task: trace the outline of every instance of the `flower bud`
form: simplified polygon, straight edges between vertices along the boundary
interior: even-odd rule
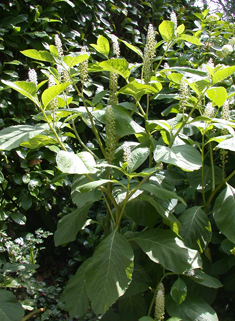
[[[37,78],[37,74],[35,70],[30,68],[29,67],[28,78],[29,76],[29,81],[33,83],[37,86],[38,84]]]
[[[223,105],[222,110],[222,118],[226,120],[229,120],[230,115],[229,110],[229,101],[228,103],[227,99]]]
[[[108,105],[106,109],[106,158],[109,163],[110,163],[113,161],[117,143],[116,134],[115,122],[115,118],[113,109],[111,105]]]
[[[177,24],[178,26],[177,20],[177,16],[175,12],[173,11],[172,10],[171,14],[170,18],[171,16],[171,22],[173,22],[175,27],[175,35],[177,35]]]
[[[110,91],[109,98],[110,96],[109,102],[111,105],[115,105],[118,104],[117,90],[118,86],[118,77],[119,75],[113,72],[110,72],[110,84],[109,82]]]
[[[120,56],[120,49],[118,41],[118,37],[112,34],[111,37],[112,42],[113,46],[113,53],[116,54],[117,58]]]
[[[127,166],[129,166],[131,161],[131,149],[129,143],[130,142],[124,142],[123,147],[123,154],[124,162],[128,163],[127,164]]]
[[[154,321],[159,321],[164,320],[165,310],[165,289],[163,283],[160,283],[158,286],[157,291],[155,303],[155,317]]]
[[[215,112],[211,102],[207,103],[207,104],[204,111],[204,116],[211,118],[213,118],[215,114]]]
[[[63,54],[62,43],[58,35],[59,34],[55,34],[55,39],[54,37],[55,43],[55,45],[58,51],[60,57],[63,57]]]

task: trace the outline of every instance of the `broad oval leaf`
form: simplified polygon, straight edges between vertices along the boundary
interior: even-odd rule
[[[24,314],[24,310],[21,305],[17,300],[13,293],[7,290],[0,289],[0,320],[3,321],[17,321],[21,320]]]
[[[63,57],[63,61],[66,63],[69,68],[71,68],[76,65],[79,64],[84,61],[88,59],[89,58],[89,54],[80,54],[82,55],[74,56],[67,56]]]
[[[121,40],[125,45],[141,57],[143,57],[143,54],[141,50],[137,47],[131,44],[130,44],[124,40]]]
[[[26,56],[37,60],[44,61],[51,63],[55,63],[55,61],[52,55],[47,51],[38,51],[34,49],[29,49],[27,50],[21,51],[22,54]]]
[[[61,296],[61,300],[65,302],[65,310],[69,312],[70,316],[79,316],[83,315],[87,312],[89,305],[89,299],[87,295],[86,288],[85,270],[87,266],[89,263],[89,259],[87,259],[78,269],[75,275],[70,278],[64,289]]]
[[[82,152],[77,154],[75,154],[72,152],[63,151],[59,151],[57,154],[56,159],[57,165],[60,170],[64,173],[71,174],[84,174],[93,173],[97,170],[94,168],[96,164],[95,161],[93,157],[90,153],[86,152]]]
[[[187,294],[187,287],[184,281],[179,277],[174,283],[171,288],[170,293],[171,296],[176,303],[178,305],[179,305],[184,301],[185,301]]]
[[[122,58],[115,58],[113,59],[101,62],[99,65],[103,70],[113,72],[120,75],[125,79],[129,77],[130,73],[130,72],[128,69],[129,64],[128,63],[126,59]]]
[[[179,274],[192,269],[201,267],[201,259],[198,252],[187,247],[184,244],[173,232],[169,230],[157,229],[150,229],[144,232],[136,233],[129,233],[130,239],[136,242],[149,257],[153,261],[162,265],[167,269],[176,273]]]
[[[175,165],[186,171],[192,171],[200,169],[202,165],[201,155],[200,154],[197,149],[193,147],[190,145],[181,145],[170,148],[163,146],[158,145],[154,151],[154,158],[157,163],[162,162]]]
[[[92,307],[96,314],[102,314],[106,312],[112,304],[114,304],[118,298],[124,294],[132,278],[134,254],[130,245],[123,235],[122,235],[116,230],[112,232],[104,239],[103,239],[95,251],[86,270],[86,284],[87,292],[91,302]]]
[[[199,46],[201,46],[202,45],[200,41],[197,37],[185,34],[184,34],[180,36],[179,40],[183,40]]]
[[[167,296],[166,301],[166,308],[169,315],[178,317],[182,319],[184,321],[218,321],[218,318],[216,312],[212,309],[208,303],[201,298],[196,296],[192,298],[187,298],[181,305],[177,305],[171,298],[170,296]]]
[[[174,23],[170,21],[166,21],[165,19],[159,26],[159,31],[163,39],[167,42],[171,41],[174,37],[174,33],[175,27]]]
[[[22,142],[28,141],[32,138],[36,136],[49,128],[48,124],[43,124],[41,125],[37,125],[33,126],[29,125],[18,125],[5,128],[4,129],[0,131],[0,150],[5,150],[9,151],[15,148],[19,147]]]
[[[108,58],[110,50],[110,47],[109,42],[104,36],[100,35],[97,41],[97,44],[91,44],[92,47],[96,49],[99,53],[103,55],[107,58]]]
[[[207,246],[211,238],[212,234],[211,225],[205,212],[198,206],[189,208],[180,215],[179,220],[181,223],[181,227],[179,233],[182,237],[186,245],[191,248],[198,250],[201,252],[203,252]]]
[[[223,87],[214,87],[207,90],[206,93],[209,99],[210,98],[213,102],[213,103],[219,107],[221,107],[223,105],[227,98],[227,92],[225,88]]]
[[[215,202],[214,207],[214,214],[213,214],[216,224],[219,229],[231,242],[235,243],[235,233],[234,235],[235,227],[235,190],[231,185],[227,184],[226,188],[220,193]]]
[[[231,67],[227,67],[219,70],[214,73],[213,78],[213,84],[215,84],[222,81],[233,74],[235,71],[235,66],[229,66]]]
[[[42,100],[44,107],[45,110],[46,108],[54,98],[55,98],[64,90],[71,84],[71,82],[68,82],[60,84],[47,88],[42,94]]]
[[[156,94],[160,91],[162,87],[161,83],[158,90],[154,87],[149,85],[137,83],[138,82],[133,82],[129,83],[120,89],[118,93],[120,94],[129,95],[133,96],[137,102],[138,101],[139,101],[143,95],[148,94]]]
[[[74,241],[76,238],[77,234],[86,222],[88,212],[90,208],[93,203],[89,201],[89,203],[82,207],[83,208],[78,208],[69,214],[67,214],[59,220],[56,232],[55,231],[54,238],[55,246],[59,246],[59,245]]]

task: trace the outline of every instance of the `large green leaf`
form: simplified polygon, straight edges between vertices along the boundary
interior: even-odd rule
[[[144,131],[144,129],[133,120],[129,113],[124,107],[120,106],[113,106],[113,108],[115,119],[115,127],[117,135],[118,135],[122,137],[128,135],[145,132]],[[105,123],[106,117],[105,118],[106,111],[106,107],[105,109],[99,110],[93,112],[94,115],[100,122]]]
[[[94,168],[96,164],[94,159],[92,155],[88,152],[83,152],[76,154],[72,152],[63,151],[59,151],[57,154],[56,159],[57,165],[60,170],[64,173],[71,174],[84,174],[93,173],[97,170]]]
[[[216,148],[219,148],[229,150],[235,152],[235,137],[233,136],[234,137],[230,138],[224,140],[217,145]]]
[[[66,285],[64,290],[62,293],[61,300],[65,302],[65,310],[69,312],[70,316],[79,316],[83,315],[87,312],[89,305],[89,300],[86,291],[86,287],[85,270],[87,266],[89,263],[89,259],[87,259],[78,269],[75,275],[71,277]]]
[[[185,34],[184,34],[180,36],[179,40],[183,40],[199,46],[201,46],[202,45],[200,41],[197,37]]]
[[[3,83],[13,89],[17,91],[24,96],[28,98],[32,101],[37,105],[40,106],[40,104],[36,96],[36,86],[35,84],[31,82],[21,81],[12,82],[10,81],[2,80]]]
[[[162,162],[175,165],[183,169],[183,170],[190,171],[198,170],[202,165],[201,156],[197,149],[193,147],[190,145],[181,145],[170,148],[163,146],[158,145],[154,151],[154,158],[157,163]]]
[[[198,206],[189,208],[180,215],[179,220],[181,223],[181,227],[179,233],[182,237],[186,245],[191,248],[198,250],[201,252],[203,252],[207,246],[212,236],[211,225],[205,212]]]
[[[74,180],[72,185],[71,192],[72,201],[79,207],[81,208],[82,207],[89,202],[93,202],[100,200],[102,193],[101,191],[97,189],[93,190],[88,193],[87,192],[84,198],[84,194],[79,191],[80,186],[89,182],[88,178],[84,177],[80,175],[77,175]]]
[[[230,66],[219,70],[214,73],[213,78],[213,84],[215,84],[222,81],[233,74],[235,71],[235,66]]]
[[[21,305],[17,300],[13,293],[9,291],[1,289],[0,290],[0,320],[3,321],[17,321],[21,320],[24,314],[24,310]]]
[[[128,165],[128,172],[131,173],[135,171],[135,170],[139,168],[139,166],[143,164],[144,162],[148,157],[150,153],[150,149],[147,147],[136,147],[131,153],[131,159],[129,164]]]
[[[47,51],[38,51],[34,49],[28,49],[20,52],[27,57],[29,57],[37,60],[44,61],[51,63],[55,63],[55,61],[52,55]]]
[[[143,95],[148,94],[157,94],[162,88],[162,86],[159,82],[159,88],[158,90],[154,87],[150,85],[142,84],[135,82],[130,82],[119,90],[119,94],[130,95],[134,97],[136,101],[139,101]]]
[[[5,150],[9,151],[20,146],[21,143],[24,142],[28,141],[39,134],[48,129],[48,125],[46,124],[42,124],[33,126],[29,125],[18,125],[5,128],[4,129],[0,131],[0,150]]]
[[[147,307],[145,299],[141,293],[131,296],[125,296],[118,301],[119,313],[122,317],[123,321],[139,320],[140,317],[147,314]]]
[[[186,247],[182,241],[170,230],[156,229],[150,229],[144,232],[136,233],[129,233],[130,239],[136,242],[149,257],[151,260],[164,266],[165,268],[178,274],[201,266],[201,260],[199,255],[197,251],[191,249]]]
[[[223,87],[215,87],[208,89],[206,92],[207,96],[213,101],[213,103],[219,107],[221,107],[223,105],[227,98],[227,92],[225,88]]]
[[[128,63],[126,59],[122,58],[115,58],[113,59],[101,62],[99,65],[102,69],[106,71],[113,72],[120,75],[125,79],[129,77],[130,73],[130,72],[128,69],[129,64]]]
[[[121,40],[125,45],[141,57],[143,57],[143,54],[141,50],[137,47],[129,43],[124,40]]]
[[[175,26],[173,22],[164,20],[159,26],[159,31],[163,39],[168,42],[172,40],[174,37]]]
[[[53,145],[58,143],[57,140],[51,137],[40,134],[32,138],[28,141],[26,142],[22,142],[20,145],[29,149],[35,149],[49,145]]]
[[[207,287],[214,288],[216,289],[223,286],[223,284],[217,279],[205,273],[199,269],[195,269],[193,272],[193,275],[189,276],[187,276],[195,282]]]
[[[217,226],[222,233],[232,242],[235,243],[235,232],[234,234],[235,228],[235,190],[231,185],[227,184],[226,188],[220,193],[215,202],[214,207],[214,212],[213,216]]]
[[[178,305],[182,303],[186,298],[187,294],[187,287],[184,281],[179,277],[178,278],[174,283],[171,288],[170,294],[173,299],[177,304]]]
[[[74,241],[76,238],[77,234],[86,222],[88,212],[90,208],[93,203],[91,202],[81,207],[83,208],[78,208],[69,214],[67,214],[59,220],[56,232],[55,231],[54,238],[55,246],[59,246],[59,245]]]
[[[93,310],[98,314],[99,313],[103,314],[108,310],[111,305],[115,303],[118,298],[124,294],[132,278],[133,264],[134,254],[131,247],[123,235],[122,235],[116,230],[115,230],[107,236],[99,245],[96,249],[94,254],[86,270],[87,292],[90,299]]]
[[[211,308],[209,304],[205,302],[202,298],[198,297],[188,298],[180,305],[178,305],[172,300],[170,296],[167,296],[166,301],[166,308],[169,315],[174,316],[181,318],[182,318],[183,321],[218,321],[218,318],[215,311]]]
[[[42,100],[44,107],[45,110],[46,108],[53,99],[55,98],[72,83],[68,82],[67,82],[65,83],[59,84],[46,89],[42,94]]]
[[[108,59],[110,50],[110,47],[109,42],[104,36],[100,35],[97,41],[97,44],[91,44],[92,47],[96,49],[99,53],[103,55]]]
[[[84,61],[88,59],[89,58],[89,54],[80,54],[82,55],[74,56],[67,56],[63,57],[63,61],[66,63],[69,68],[71,68],[78,64],[79,64]]]

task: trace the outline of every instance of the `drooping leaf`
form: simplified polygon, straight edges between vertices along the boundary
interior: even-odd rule
[[[178,278],[174,283],[171,288],[170,293],[171,296],[176,303],[178,305],[179,305],[184,301],[185,301],[187,294],[187,287],[184,281],[179,277]]]
[[[28,49],[20,52],[27,57],[29,57],[37,60],[44,61],[51,63],[55,63],[55,61],[52,55],[47,51],[38,51],[34,49]]]
[[[185,34],[184,34],[180,36],[179,40],[183,40],[189,42],[198,46],[201,46],[202,45],[200,41],[197,37]]]
[[[231,138],[225,139],[220,142],[216,147],[217,148],[219,148],[232,151],[233,152],[235,152],[235,136],[234,136]]]
[[[21,201],[21,205],[24,210],[28,210],[32,205],[32,199],[33,201],[32,197],[29,192],[25,192],[27,193],[24,193],[22,198]]]
[[[190,171],[198,170],[202,165],[201,156],[197,149],[193,147],[190,145],[181,145],[170,148],[163,146],[157,145],[154,151],[154,158],[157,163],[162,162],[175,165],[183,169],[183,170]]]
[[[150,229],[143,232],[137,233],[130,233],[128,236],[136,242],[149,257],[151,260],[164,266],[165,268],[178,274],[191,269],[195,268],[199,268],[201,264],[201,260],[199,255],[197,251],[191,249],[186,247],[182,241],[170,230],[156,229]]]
[[[74,56],[67,56],[63,57],[63,61],[66,63],[69,68],[71,68],[75,66],[76,65],[77,65],[86,60],[89,58],[89,54],[80,54],[82,55]]]
[[[94,168],[96,164],[94,159],[92,155],[88,152],[83,152],[76,154],[75,154],[71,152],[63,151],[59,151],[57,154],[56,159],[57,165],[60,170],[64,173],[73,174],[84,174],[93,173],[97,170]]]
[[[166,21],[165,19],[159,26],[159,31],[163,39],[167,42],[171,41],[174,37],[174,33],[175,27],[174,23],[170,21]]]
[[[40,106],[40,104],[36,96],[36,86],[35,84],[31,82],[21,81],[12,82],[10,81],[2,80],[3,83],[13,89],[17,91],[24,96],[28,98],[32,101],[37,105]]]
[[[235,228],[235,190],[231,185],[227,184],[226,188],[220,193],[215,202],[213,212],[214,210],[214,212],[213,216],[217,226],[222,233],[232,242],[235,243],[235,236],[234,232]]]
[[[87,266],[89,263],[89,259],[87,259],[78,269],[75,275],[70,278],[63,291],[61,296],[61,300],[65,302],[65,310],[68,311],[71,316],[79,316],[83,315],[87,312],[89,305],[89,299],[87,295],[86,288],[85,270]]]
[[[72,83],[68,82],[67,82],[65,83],[60,84],[47,88],[42,94],[42,100],[44,107],[45,110],[47,107],[54,98],[55,98]]]
[[[17,321],[21,320],[24,314],[24,310],[21,305],[17,300],[13,293],[7,290],[0,289],[0,320],[3,321]]]
[[[29,149],[35,149],[48,145],[52,145],[57,144],[57,140],[51,137],[40,134],[32,138],[28,141],[27,142],[23,142],[19,145],[25,147]]]
[[[5,150],[9,151],[15,148],[19,147],[22,142],[28,141],[39,134],[48,129],[48,125],[46,124],[39,124],[34,126],[28,125],[19,125],[7,127],[0,131],[0,150]]]
[[[96,49],[99,53],[103,55],[108,59],[110,50],[110,47],[109,42],[104,36],[100,35],[97,41],[97,44],[91,44],[92,47]]]
[[[190,208],[186,210],[180,215],[179,220],[181,223],[181,227],[179,233],[182,237],[186,245],[191,248],[198,250],[201,252],[203,252],[207,246],[210,240],[212,235],[211,226],[210,222],[205,212],[199,206],[195,206]]]
[[[54,238],[55,246],[59,246],[59,245],[74,241],[76,238],[77,234],[83,226],[85,224],[88,212],[92,204],[91,202],[80,208],[78,208],[69,214],[67,214],[60,219],[58,223],[57,229],[54,235]]]
[[[201,270],[199,269],[195,269],[192,276],[187,276],[195,282],[207,287],[214,288],[216,289],[223,286],[223,284],[217,279],[205,273]]]
[[[143,54],[141,50],[137,47],[129,43],[124,40],[121,40],[126,46],[137,54],[141,57],[143,57]]]
[[[135,82],[130,82],[119,90],[119,94],[130,95],[134,97],[136,101],[139,101],[143,95],[148,94],[156,94],[161,90],[162,86],[161,83],[159,86],[159,90],[150,85],[142,84]]]
[[[196,296],[192,298],[186,298],[186,299],[181,305],[177,305],[171,298],[170,296],[167,296],[166,301],[166,308],[169,315],[178,317],[182,319],[184,321],[218,321],[218,318],[216,312],[212,309],[208,303],[201,298]]]
[[[128,69],[129,64],[128,63],[126,59],[122,58],[115,58],[110,60],[104,61],[99,64],[100,66],[103,70],[116,73],[120,75],[125,79],[129,77],[130,73],[130,72]]]
[[[60,2],[65,2],[71,6],[71,7],[75,7],[75,5],[72,1],[68,0],[53,0],[52,5],[55,3]]]
[[[10,215],[10,216],[14,222],[15,221],[17,224],[21,225],[25,225],[26,221],[26,216],[21,213],[12,212]]]
[[[225,88],[223,87],[212,87],[214,88],[209,88],[206,92],[207,95],[214,103],[216,105],[219,107],[221,107],[223,105],[227,98],[227,92]]]
[[[87,283],[86,286],[88,295],[90,299],[93,310],[97,313],[105,313],[113,303],[115,303],[118,298],[124,294],[130,282],[132,277],[134,253],[131,247],[125,237],[115,230],[107,236],[99,245],[96,249],[94,254],[86,270],[86,279]]]
[[[131,173],[135,171],[135,170],[139,168],[139,166],[143,164],[144,162],[148,157],[150,153],[150,149],[147,147],[136,147],[131,153],[131,159],[129,164],[128,165],[128,172]]]

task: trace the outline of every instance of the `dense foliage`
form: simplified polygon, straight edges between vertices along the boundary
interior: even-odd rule
[[[139,320],[144,321],[165,320],[213,320],[234,319],[234,232],[234,116],[232,108],[234,103],[234,25],[222,20],[220,14],[211,15],[206,11],[189,16],[185,7],[173,7],[168,3],[146,1],[119,3],[111,1],[53,1],[52,5],[13,1],[11,6],[2,4],[3,10],[8,10],[13,19],[2,30],[2,72],[1,97],[2,129],[0,133],[1,165],[1,268],[0,315],[6,315],[6,320],[26,320],[36,314],[36,320],[63,320],[68,317],[85,320],[100,316],[102,320]],[[144,8],[145,16],[139,17]]]

